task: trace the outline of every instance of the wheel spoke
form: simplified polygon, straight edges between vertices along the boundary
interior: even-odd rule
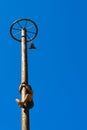
[[[19,34],[20,33],[22,32],[20,31],[18,32],[12,35],[14,35],[15,36]]]
[[[26,21],[24,27],[25,28],[28,22],[29,21]]]
[[[34,25],[30,25],[32,26],[25,28],[28,30],[33,27],[34,27]]]
[[[12,29],[15,30],[20,30],[21,32],[21,29],[15,28]]]
[[[17,23],[20,27],[21,29],[22,27],[22,26],[19,22]]]
[[[36,32],[26,31],[29,33],[36,34]]]
[[[31,39],[29,35],[26,34],[26,36],[29,38],[27,39]]]

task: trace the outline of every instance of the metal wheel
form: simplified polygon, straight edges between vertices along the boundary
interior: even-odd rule
[[[33,38],[34,40],[38,33],[38,28],[35,22],[29,19],[23,18],[21,19],[20,19],[16,21],[11,25],[10,29],[10,33],[12,37],[13,38],[19,42],[21,42],[21,31],[22,29],[26,29],[26,42],[29,42],[33,40]]]

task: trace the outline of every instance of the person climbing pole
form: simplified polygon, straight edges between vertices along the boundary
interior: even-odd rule
[[[20,107],[24,108],[25,107],[27,103],[31,102],[31,101],[33,97],[33,93],[32,89],[30,85],[29,86],[24,83],[22,83],[19,89],[20,93],[21,93],[23,87],[25,87],[26,91],[26,95],[25,96],[23,101],[22,99],[22,101],[17,98],[16,101]]]

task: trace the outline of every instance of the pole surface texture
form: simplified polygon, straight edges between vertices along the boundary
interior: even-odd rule
[[[21,40],[22,48],[21,46],[22,52],[21,51],[22,55],[22,59],[21,64],[22,64],[21,69],[22,73],[21,74],[21,81],[22,83],[25,82],[23,83],[28,84],[28,72],[27,68],[28,70],[27,65],[27,52],[26,37],[26,29],[22,29],[21,36],[22,34],[22,42]],[[29,125],[29,110],[26,108],[22,108],[22,130],[30,130]],[[21,91],[22,101],[23,101],[26,94],[26,89],[24,86]]]

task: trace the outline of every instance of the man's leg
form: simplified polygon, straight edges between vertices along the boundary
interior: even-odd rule
[[[24,99],[25,100],[21,101],[18,99],[16,99],[16,103],[17,102],[19,106],[23,108],[25,105],[24,104],[28,102],[31,102],[32,98],[32,95],[30,94],[26,94]]]

